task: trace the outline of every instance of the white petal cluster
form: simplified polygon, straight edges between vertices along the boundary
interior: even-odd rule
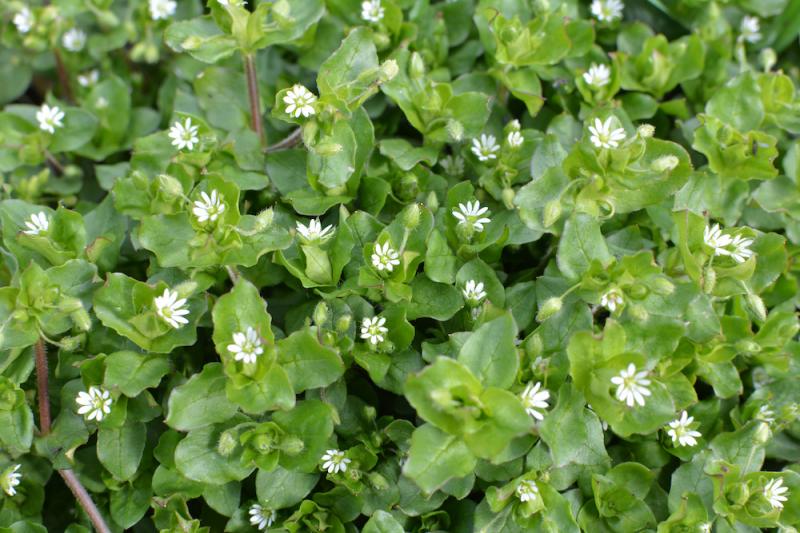
[[[588,128],[591,135],[590,140],[595,147],[609,149],[618,147],[620,142],[625,140],[626,136],[624,128],[619,128],[612,130],[612,123],[613,117],[608,117],[605,121],[601,121],[599,118],[595,118],[594,125],[590,125]]]
[[[622,293],[618,289],[612,288],[603,294],[600,299],[600,305],[605,308],[612,313],[622,306],[624,302],[624,298]]]
[[[323,461],[322,468],[325,471],[330,474],[334,474],[340,472],[346,472],[347,466],[351,461],[351,460],[345,457],[345,453],[337,449],[329,449],[321,456],[321,461]]]
[[[496,159],[497,157],[497,153],[500,149],[496,139],[493,135],[481,134],[480,137],[472,140],[472,145],[471,149],[480,162],[484,162]]]
[[[524,138],[520,131],[512,131],[508,133],[507,139],[508,145],[512,148],[517,148],[521,146],[524,142]]]
[[[35,236],[42,235],[48,231],[49,227],[49,219],[44,211],[39,211],[41,212],[32,214],[28,220],[24,222],[25,225],[28,229],[22,232],[28,235]]]
[[[256,503],[249,507],[250,523],[260,531],[270,527],[274,522],[276,518],[276,512],[273,510],[267,509]]]
[[[262,341],[256,330],[249,326],[244,332],[237,332],[233,334],[232,343],[227,346],[227,350],[234,355],[234,359],[241,362],[251,364],[255,363],[258,356],[263,353]]]
[[[440,160],[440,165],[447,175],[456,177],[464,174],[464,160],[462,157],[455,155],[448,155]]]
[[[9,496],[14,496],[16,493],[16,487],[20,484],[22,475],[19,472],[21,465],[17,464],[6,469],[0,478],[0,488]]]
[[[111,412],[111,406],[113,401],[108,391],[100,387],[91,386],[88,390],[79,392],[75,401],[79,405],[78,414],[82,415],[88,420],[95,420],[100,421]]]
[[[284,112],[295,118],[302,116],[306,118],[315,114],[316,112],[314,107],[317,97],[303,85],[296,84],[284,95],[283,100],[287,105]]]
[[[328,225],[323,228],[318,218],[316,218],[311,220],[307,226],[298,221],[296,224],[297,231],[301,236],[302,239],[307,242],[323,242],[333,235],[333,226]]]
[[[32,29],[35,19],[31,10],[24,5],[13,17],[12,21],[19,33],[24,34],[28,33]]]
[[[377,243],[371,256],[372,266],[379,271],[392,272],[395,266],[400,264],[398,253],[387,243],[382,244]]]
[[[704,243],[712,249],[715,256],[729,256],[739,263],[743,263],[755,254],[749,247],[754,243],[753,239],[746,238],[740,235],[733,237],[727,234],[723,234],[719,224],[714,224],[712,227],[706,226],[704,230]]]
[[[539,490],[537,484],[532,480],[521,480],[517,486],[515,491],[517,496],[521,502],[533,501],[539,498]]]
[[[43,104],[36,113],[35,117],[41,130],[45,131],[51,134],[55,134],[55,129],[63,127],[63,120],[65,116],[64,112],[57,106],[50,106],[46,104]]]
[[[690,427],[694,420],[684,409],[678,419],[674,420],[668,424],[667,434],[672,439],[673,443],[682,446],[687,446],[691,447],[697,444],[697,439],[702,436],[700,432],[694,430]]]
[[[474,306],[479,304],[487,295],[484,289],[484,283],[470,279],[466,283],[462,291],[464,298],[469,304]]]
[[[465,204],[459,203],[458,208],[452,211],[453,216],[459,220],[458,225],[471,225],[476,231],[483,231],[484,225],[490,223],[491,219],[483,215],[490,215],[488,207],[481,207],[480,202],[477,200],[473,201],[469,201]]]
[[[229,6],[239,7],[243,7],[247,2],[244,0],[217,0],[217,1],[220,5],[228,7]]]
[[[188,323],[188,319],[184,316],[189,314],[189,310],[185,308],[186,302],[186,298],[178,298],[178,293],[167,288],[161,295],[154,298],[154,305],[157,314],[172,327],[177,329]]]
[[[783,477],[779,477],[771,480],[765,485],[763,492],[764,496],[772,507],[774,509],[783,509],[783,504],[788,498],[788,488],[783,486]]]
[[[191,118],[187,117],[183,123],[179,121],[174,122],[169,131],[168,135],[172,140],[171,144],[180,150],[187,149],[190,151],[193,150],[195,145],[199,143],[199,139],[198,135],[199,127],[192,124]]]
[[[194,206],[192,211],[199,223],[212,222],[217,220],[222,213],[226,210],[226,206],[221,196],[216,189],[212,189],[209,195],[206,191],[201,192],[201,199],[194,202]]]
[[[621,371],[619,375],[611,378],[611,383],[617,386],[616,395],[617,399],[626,403],[630,408],[637,404],[643,407],[645,404],[645,397],[651,395],[651,391],[647,388],[651,382],[647,377],[648,371],[637,372],[635,364],[630,363],[626,369]]]
[[[82,87],[90,87],[95,85],[99,80],[99,72],[97,69],[93,69],[83,74],[79,74],[77,77],[78,84]]]
[[[385,317],[377,317],[365,318],[363,319],[360,332],[360,337],[366,340],[374,346],[384,341],[385,337],[389,330],[384,326],[386,322]]]
[[[599,88],[605,86],[610,82],[611,72],[610,68],[604,64],[596,64],[592,63],[588,71],[583,74],[584,81],[589,85],[595,88]]]
[[[368,22],[376,23],[381,21],[383,19],[385,12],[381,4],[381,0],[364,0],[361,5],[362,10],[361,15],[362,19]]]
[[[624,7],[623,1],[617,0],[593,0],[590,9],[592,14],[601,22],[612,22],[622,18],[622,14]]]
[[[762,35],[760,32],[760,20],[754,16],[747,15],[742,18],[740,25],[740,38],[748,42],[753,43],[757,42],[761,39]]]
[[[66,50],[73,52],[79,52],[85,47],[87,36],[80,28],[70,28],[62,37],[62,44]]]
[[[150,15],[153,20],[161,20],[169,18],[175,13],[177,5],[174,0],[149,0],[149,9]]]
[[[521,399],[527,413],[533,418],[539,421],[543,420],[544,416],[543,411],[546,411],[549,406],[547,401],[550,397],[550,392],[543,388],[540,382],[528,383],[521,394]]]

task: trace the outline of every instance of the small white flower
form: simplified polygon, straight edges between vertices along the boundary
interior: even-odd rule
[[[383,19],[384,15],[384,9],[381,5],[381,0],[364,0],[361,5],[362,9],[361,18],[368,22],[376,23]]]
[[[212,189],[210,195],[206,191],[201,192],[201,200],[195,201],[192,211],[199,223],[204,223],[208,221],[214,222],[225,211],[226,207],[221,196],[216,189]]]
[[[227,346],[227,350],[234,355],[234,360],[252,364],[256,362],[257,357],[263,353],[262,340],[254,328],[248,326],[245,332],[237,332],[233,334],[233,343]]]
[[[625,140],[626,137],[624,128],[618,128],[611,131],[613,117],[608,117],[604,122],[597,118],[595,119],[594,124],[589,126],[590,140],[595,147],[600,148],[618,148],[619,142]]]
[[[518,148],[522,145],[524,141],[524,137],[522,136],[521,132],[517,131],[510,131],[507,137],[507,141],[510,147],[514,148]]]
[[[469,201],[465,204],[459,203],[458,208],[452,211],[453,216],[459,220],[458,225],[465,225],[470,224],[478,231],[483,231],[484,225],[490,223],[491,219],[484,215],[489,215],[488,207],[481,207],[479,201],[475,200],[473,203]]]
[[[86,41],[86,34],[78,28],[71,28],[62,36],[62,44],[67,51],[78,52],[84,48]]]
[[[387,242],[382,245],[378,243],[375,247],[373,254],[371,256],[373,267],[380,271],[392,272],[395,266],[400,264],[398,253]]]
[[[713,524],[712,522],[708,522],[700,524],[699,529],[700,527],[700,533],[711,533]]]
[[[83,74],[79,74],[77,77],[78,84],[83,87],[90,87],[96,84],[99,80],[99,72],[97,69],[93,69]]]
[[[771,480],[765,485],[763,492],[764,496],[772,507],[774,509],[783,509],[783,502],[787,501],[788,497],[788,488],[783,486],[783,477],[779,477]]]
[[[463,175],[464,171],[464,160],[462,157],[455,155],[448,155],[440,160],[440,164],[447,175],[455,177]]]
[[[770,407],[770,406],[765,404],[761,406],[756,414],[755,418],[763,421],[769,424],[773,424],[775,421],[775,413]]]
[[[649,379],[645,379],[649,372],[643,371],[638,373],[635,366],[632,362],[625,370],[621,371],[619,375],[611,378],[611,383],[617,385],[616,396],[620,401],[624,401],[629,407],[633,407],[636,402],[641,406],[645,406],[645,396],[650,396],[651,392],[647,387],[651,383]]]
[[[610,81],[611,71],[609,67],[604,64],[596,64],[592,63],[588,71],[583,74],[583,78],[586,83],[592,87],[599,88],[607,85]]]
[[[517,496],[521,502],[526,502],[535,500],[539,498],[539,489],[534,480],[521,480],[517,486],[515,491]]]
[[[748,42],[753,43],[758,42],[762,36],[760,32],[760,22],[757,17],[748,15],[743,17],[740,24],[740,38]]]
[[[299,222],[296,222],[296,227],[298,232],[305,241],[309,242],[318,241],[323,242],[333,235],[333,226],[328,225],[323,229],[319,220],[315,218],[311,220],[307,226]]]
[[[694,420],[684,409],[678,419],[674,420],[668,424],[669,428],[667,432],[674,444],[676,443],[680,446],[687,446],[691,447],[697,444],[697,439],[701,437],[701,433],[690,428]]]
[[[15,14],[12,20],[13,23],[16,27],[19,33],[24,34],[28,33],[32,29],[35,19],[31,10],[27,7],[22,7],[22,9]]]
[[[754,253],[750,248],[754,240],[745,238],[740,235],[736,235],[731,241],[730,244],[733,248],[729,255],[737,262],[742,263],[751,257]]]
[[[712,227],[706,226],[704,230],[704,241],[706,245],[712,248],[715,255],[730,255],[730,251],[725,248],[732,243],[732,238],[728,235],[723,235],[719,224],[716,224]]]
[[[329,449],[321,456],[321,462],[323,460],[322,469],[327,471],[330,474],[341,472],[346,472],[347,466],[351,461],[350,459],[346,458],[344,452],[336,449]]]
[[[591,12],[600,22],[610,22],[622,18],[622,13],[625,5],[619,0],[593,0],[591,7]]]
[[[361,338],[369,341],[369,344],[376,345],[384,340],[388,330],[384,325],[387,322],[385,318],[376,316],[371,318],[363,318],[360,334]]]
[[[156,313],[172,327],[176,329],[189,322],[185,315],[189,315],[189,310],[184,307],[187,301],[186,298],[178,298],[178,293],[167,288],[162,295],[154,298],[154,304],[156,309]]]
[[[521,398],[526,411],[531,417],[540,421],[545,417],[541,411],[545,411],[548,407],[547,401],[550,397],[550,392],[540,387],[543,385],[539,382],[534,383],[528,383],[521,394]]]
[[[23,231],[25,234],[34,236],[43,235],[49,230],[49,219],[44,211],[39,211],[41,212],[32,214],[29,219],[24,222],[25,226],[29,229]]]
[[[36,113],[35,117],[39,124],[40,129],[51,134],[55,134],[55,129],[63,127],[63,120],[65,116],[64,112],[57,106],[50,106],[46,104],[43,104]]]
[[[217,0],[218,3],[223,6],[228,6],[243,7],[247,2],[243,0]]]
[[[287,104],[285,111],[287,114],[295,118],[302,116],[307,117],[314,115],[316,112],[314,107],[317,97],[303,85],[296,84],[289,90],[283,98],[283,102]]]
[[[480,303],[488,294],[484,291],[484,283],[470,279],[466,283],[462,291],[463,296],[468,303],[474,306]]]
[[[16,495],[16,489],[15,487],[19,485],[22,475],[18,472],[21,467],[20,463],[15,465],[5,470],[0,480],[0,486],[7,495],[12,496]]]
[[[171,17],[175,13],[177,5],[174,0],[149,0],[149,9],[150,15],[153,20],[162,20]]]
[[[198,135],[199,127],[192,124],[191,118],[187,117],[183,124],[179,121],[174,122],[169,131],[168,135],[172,140],[171,144],[181,150],[187,147],[189,151],[193,150],[195,144],[199,144],[199,139]]]
[[[271,526],[274,522],[276,518],[276,512],[273,510],[267,509],[256,503],[249,508],[250,521],[251,525],[255,526],[259,530],[263,530]]]
[[[479,160],[483,162],[496,159],[497,157],[496,153],[500,150],[500,146],[497,143],[496,139],[493,135],[481,134],[480,137],[472,140],[472,151]]]
[[[112,399],[108,391],[100,387],[91,386],[87,392],[81,391],[78,394],[75,401],[79,405],[78,414],[83,415],[88,421],[95,420],[100,421],[111,412]]]
[[[621,307],[624,303],[624,299],[622,293],[618,289],[612,288],[602,295],[600,301],[600,305],[606,308],[610,312],[615,312],[617,308]]]

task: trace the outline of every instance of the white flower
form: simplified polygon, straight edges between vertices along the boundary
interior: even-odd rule
[[[500,151],[500,147],[497,143],[496,139],[493,135],[481,134],[480,137],[472,140],[472,147],[471,149],[478,159],[483,162],[495,159],[497,158],[496,152]]]
[[[257,357],[263,353],[262,340],[254,328],[248,326],[245,332],[237,332],[233,334],[233,343],[227,346],[227,350],[234,355],[235,360],[251,364],[256,362]]]
[[[371,256],[373,267],[380,271],[386,270],[388,272],[392,272],[395,266],[400,264],[398,253],[390,246],[388,242],[382,245],[378,243],[375,247],[373,254]]]
[[[466,283],[462,291],[462,293],[466,301],[472,305],[476,305],[482,301],[486,296],[487,294],[484,290],[484,283],[470,279]]]
[[[613,313],[618,308],[622,306],[624,302],[623,294],[617,289],[613,288],[610,289],[602,295],[600,301],[600,305],[604,307],[609,311]]]
[[[699,529],[700,527],[700,533],[711,533],[713,524],[712,522],[708,522],[700,524]]]
[[[210,196],[206,191],[201,192],[201,200],[195,201],[192,211],[200,224],[209,221],[214,222],[225,211],[226,207],[221,196],[216,189],[212,189]]]
[[[249,510],[250,520],[251,525],[255,526],[259,530],[263,530],[271,526],[274,522],[276,518],[276,512],[273,510],[267,509],[256,503],[252,505]]]
[[[159,20],[168,18],[175,14],[177,3],[173,0],[149,0],[149,9],[152,20]]]
[[[519,131],[510,131],[507,137],[507,141],[510,147],[517,148],[522,145],[524,141],[524,137],[522,135]]]
[[[301,116],[308,117],[315,114],[315,109],[312,105],[316,102],[317,97],[303,85],[295,84],[286,94],[282,100],[287,104],[285,112],[292,117],[297,118]]]
[[[62,44],[68,51],[75,52],[79,52],[84,48],[86,41],[86,34],[78,28],[71,28],[62,36]]]
[[[384,341],[385,337],[389,330],[383,325],[387,322],[385,318],[376,316],[371,318],[364,318],[362,322],[360,337],[363,339],[368,340],[370,344],[375,345]]]
[[[528,383],[521,394],[521,398],[526,411],[530,416],[539,421],[543,420],[544,416],[542,412],[548,408],[547,401],[551,394],[545,389],[541,389],[542,384],[539,382],[534,383]]]
[[[517,486],[515,491],[517,496],[521,502],[526,502],[536,500],[539,496],[539,489],[534,480],[521,480]]]
[[[0,479],[0,486],[7,495],[13,496],[17,493],[15,487],[19,485],[22,475],[18,472],[21,467],[20,463],[15,465],[5,470],[5,471]]]
[[[24,34],[29,32],[32,28],[35,21],[32,11],[27,7],[22,7],[22,9],[15,14],[12,20],[13,23],[16,27],[19,33]]]
[[[194,145],[199,143],[199,139],[198,135],[199,127],[192,124],[191,119],[187,117],[182,125],[180,121],[175,121],[171,127],[168,134],[172,141],[172,145],[176,147],[180,150],[187,148],[191,151],[194,147]]]
[[[755,253],[750,248],[754,240],[745,238],[740,235],[736,235],[731,241],[730,244],[733,248],[729,255],[737,262],[742,264]]]
[[[617,148],[620,142],[626,138],[625,132],[623,128],[619,128],[611,130],[613,117],[609,117],[603,122],[598,118],[595,119],[594,126],[590,125],[588,129],[591,134],[590,140],[595,147],[599,148]]]
[[[767,424],[771,424],[775,422],[775,413],[770,407],[770,406],[765,404],[760,407],[755,417],[755,418],[763,421],[767,423]]]
[[[329,474],[341,472],[346,472],[347,466],[351,461],[351,460],[345,457],[345,453],[336,449],[329,449],[322,455],[321,459],[323,462],[322,468],[328,472]]]
[[[93,69],[83,74],[79,74],[77,77],[78,84],[83,87],[89,87],[94,85],[98,82],[99,78],[99,72],[97,69]]]
[[[610,82],[611,71],[609,67],[604,64],[596,64],[592,63],[588,71],[583,74],[583,80],[589,85],[598,88],[605,86]]]
[[[448,155],[440,160],[440,164],[443,169],[447,175],[452,176],[461,176],[464,171],[464,161],[462,157],[452,155]]]
[[[704,230],[704,240],[705,244],[712,248],[715,255],[730,255],[730,251],[725,248],[732,243],[732,238],[728,235],[723,235],[719,224],[716,224],[712,227],[706,226]]]
[[[296,222],[296,226],[297,230],[305,241],[309,242],[316,241],[325,241],[333,234],[333,227],[329,224],[323,229],[319,220],[315,218],[311,220],[307,226],[299,222]]]
[[[459,220],[458,225],[465,225],[470,224],[478,231],[483,231],[484,225],[490,223],[491,219],[484,215],[489,215],[488,207],[481,207],[479,201],[475,200],[473,203],[469,201],[465,204],[459,202],[458,209],[452,211],[453,216]]]
[[[94,420],[101,421],[111,410],[112,399],[108,391],[100,387],[91,386],[87,392],[81,391],[78,394],[75,401],[80,406],[77,412],[88,420]]]
[[[32,214],[28,220],[24,222],[25,226],[29,229],[23,231],[25,234],[34,236],[41,235],[47,232],[49,228],[49,219],[44,211],[39,211],[41,212]]]
[[[754,43],[760,40],[762,36],[760,32],[760,20],[756,17],[747,15],[742,18],[740,25],[740,38],[750,43]]]
[[[217,0],[218,3],[223,6],[228,6],[243,7],[247,2],[243,0]]]
[[[774,509],[783,509],[783,502],[787,501],[788,493],[788,488],[783,486],[783,477],[779,477],[771,480],[765,485],[763,492],[764,496],[772,507]]]
[[[647,387],[651,383],[649,379],[645,379],[649,372],[643,371],[637,373],[635,365],[631,362],[625,370],[621,371],[619,375],[611,378],[611,383],[617,385],[616,396],[620,401],[624,401],[629,407],[633,407],[636,402],[641,406],[645,406],[645,396],[650,396],[651,392]]]
[[[678,419],[674,420],[668,424],[669,428],[667,432],[674,444],[676,443],[680,446],[695,446],[697,443],[697,439],[701,437],[701,433],[690,428],[694,420],[684,409]]]
[[[361,5],[362,9],[361,16],[365,21],[376,23],[380,21],[384,16],[384,9],[381,5],[381,0],[364,0]]]
[[[63,120],[65,116],[64,112],[57,106],[50,106],[44,103],[36,113],[35,117],[39,124],[40,129],[51,134],[55,134],[55,129],[63,127]]]
[[[187,301],[186,298],[178,298],[178,293],[167,288],[161,296],[157,296],[154,300],[154,304],[156,309],[156,313],[172,327],[177,329],[183,325],[188,323],[188,319],[184,315],[189,315],[189,310],[184,307]]]
[[[599,21],[606,22],[611,22],[617,19],[621,19],[624,5],[620,0],[593,0],[591,7],[591,12]]]

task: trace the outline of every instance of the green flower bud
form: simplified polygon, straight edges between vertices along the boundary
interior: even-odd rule
[[[295,436],[291,435],[285,437],[282,441],[280,447],[281,451],[286,454],[292,456],[296,455],[300,453],[304,450],[305,446],[303,440]]]
[[[704,269],[703,274],[703,289],[706,294],[711,294],[715,288],[716,282],[716,273],[711,265],[707,265]]]
[[[70,317],[77,328],[83,331],[88,331],[91,327],[91,320],[89,315],[87,311],[82,307],[70,313]]]
[[[380,82],[386,82],[391,80],[399,73],[399,68],[396,60],[392,59],[383,62],[380,68]]]
[[[428,208],[432,211],[436,211],[439,206],[438,198],[435,193],[432,191],[428,194],[425,202]]]
[[[337,319],[335,327],[337,332],[343,333],[348,331],[352,320],[352,315],[343,315]]]
[[[419,223],[420,219],[420,207],[418,203],[413,203],[406,208],[403,214],[403,218],[402,218],[404,227],[410,230],[416,228]]]
[[[632,298],[639,300],[644,298],[648,295],[649,291],[647,287],[640,283],[635,283],[635,284],[625,289],[625,293]]]
[[[762,322],[766,320],[767,316],[767,312],[764,304],[762,299],[756,294],[752,293],[748,293],[746,297],[746,301],[750,310],[754,316],[757,320]]]
[[[653,291],[657,294],[662,295],[668,295],[673,293],[675,289],[674,285],[671,281],[664,277],[658,277],[651,281],[651,287]]]
[[[538,322],[542,322],[548,319],[560,311],[563,305],[563,300],[559,297],[551,297],[543,304],[538,313],[536,319]]]
[[[219,438],[217,447],[217,451],[221,456],[226,457],[233,453],[237,446],[238,445],[236,436],[229,430],[222,433]]]
[[[156,177],[156,184],[157,188],[162,194],[168,198],[178,198],[183,196],[184,192],[182,184],[175,178],[166,174],[161,174]]]
[[[321,326],[328,320],[329,314],[329,310],[327,305],[324,301],[320,301],[316,306],[313,313],[313,318],[314,322],[317,326]]]
[[[464,137],[464,127],[462,123],[458,121],[450,118],[447,122],[446,127],[448,134],[454,142],[460,142]]]
[[[649,138],[654,135],[655,129],[651,124],[641,124],[637,129],[637,134],[642,138]]]
[[[65,351],[72,352],[77,351],[83,344],[85,342],[86,336],[85,334],[79,334],[79,335],[63,337],[59,340],[59,344],[61,349]]]
[[[762,66],[765,72],[769,72],[777,61],[777,56],[775,50],[771,48],[765,48],[760,51],[759,56],[759,62]]]
[[[411,57],[409,69],[409,77],[413,79],[420,79],[424,77],[426,69],[421,55],[417,52],[413,52]]]
[[[502,200],[504,204],[507,209],[511,210],[515,209],[514,201],[516,194],[514,189],[509,187],[505,187],[502,192]]]
[[[745,483],[736,483],[731,485],[726,492],[726,499],[727,499],[734,504],[743,505],[746,503],[750,496],[750,491]]]
[[[403,200],[409,201],[416,198],[419,192],[419,185],[417,177],[414,173],[410,172],[404,174],[395,186],[395,193]]]

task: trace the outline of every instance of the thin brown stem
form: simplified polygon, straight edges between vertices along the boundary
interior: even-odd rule
[[[97,533],[111,533],[111,530],[100,513],[89,494],[80,482],[74,472],[70,469],[66,469],[58,471],[64,481],[89,517]]]
[[[260,140],[262,147],[266,147],[266,139],[264,135],[260,106],[260,101],[258,87],[258,81],[254,55],[248,54],[244,56],[244,65],[248,92],[251,121],[251,129],[256,132]]]
[[[51,165],[58,175],[63,175],[65,171],[64,167],[59,160],[55,158],[49,151],[45,151],[45,155],[47,162]]]
[[[74,105],[75,101],[70,82],[69,75],[60,52],[56,47],[53,51],[55,59],[57,72],[63,96],[69,103]]]
[[[274,152],[288,149],[298,144],[302,137],[302,128],[297,128],[288,136],[284,139],[273,145],[267,147],[266,152],[270,153]]]

